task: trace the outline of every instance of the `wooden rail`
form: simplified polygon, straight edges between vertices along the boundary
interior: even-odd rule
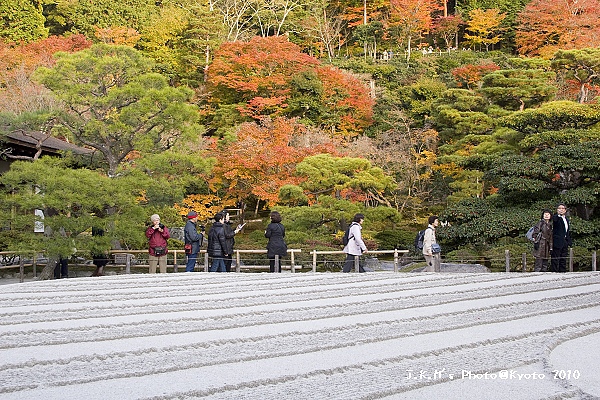
[[[408,250],[399,250],[396,249],[392,250],[377,250],[369,251],[368,254],[394,254],[394,272],[398,272],[399,260],[399,254],[405,254],[409,252]],[[309,253],[313,255],[312,272],[316,272],[317,262],[317,255],[332,254],[347,254],[342,251],[320,251],[314,250]],[[355,256],[354,260],[355,272],[359,272],[359,262],[360,256]]]

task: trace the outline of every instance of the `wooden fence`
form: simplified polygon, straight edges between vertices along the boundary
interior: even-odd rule
[[[130,274],[133,268],[149,268],[148,263],[138,264],[135,255],[148,255],[148,250],[112,250],[108,252],[113,262],[107,265],[124,268],[126,274]],[[0,263],[0,270],[19,268],[20,282],[24,281],[24,267],[33,267],[33,275],[37,276],[37,265],[46,265],[33,253],[30,258],[19,257],[19,262],[6,265]],[[242,264],[242,255],[255,254],[266,254],[267,250],[249,250],[239,249],[234,250],[235,254],[232,258],[232,266],[237,273],[244,269],[268,269],[270,265],[262,265]],[[303,251],[299,249],[288,249],[289,264],[286,259],[280,267],[285,270],[289,270],[293,273],[303,269],[308,269],[309,265],[298,265],[296,256]],[[168,267],[172,268],[173,272],[178,272],[180,266],[185,266],[186,256],[183,250],[169,250],[169,255],[172,260]],[[369,251],[368,255],[379,254],[393,255],[394,272],[399,272],[400,255],[406,255],[410,251],[393,249],[395,250],[379,250]],[[309,252],[312,257],[312,263],[311,268],[312,272],[317,272],[318,255],[339,255],[346,254],[342,251],[326,251],[314,250]],[[201,250],[197,261],[196,268],[208,272],[209,268],[209,257],[206,250]],[[509,250],[505,250],[505,271],[510,273],[511,257]],[[568,258],[568,271],[573,273],[574,257],[573,250],[571,247]],[[592,251],[591,270],[597,272],[597,251]],[[15,260],[18,256],[12,252],[0,252],[1,259],[11,258]],[[522,271],[527,272],[527,253],[522,253],[521,257]],[[358,267],[360,257],[356,256],[354,262],[355,272],[360,272]],[[91,264],[69,264],[77,266],[91,266]],[[279,257],[276,257],[276,267],[280,262]]]

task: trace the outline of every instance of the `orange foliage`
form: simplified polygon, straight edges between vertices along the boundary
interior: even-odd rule
[[[323,87],[323,92],[319,100],[325,107],[322,118],[314,124],[332,131],[351,136],[356,136],[372,122],[372,109],[375,102],[370,98],[368,88],[357,78],[336,68],[321,66],[317,59],[303,53],[297,45],[289,42],[283,37],[256,37],[248,42],[225,43],[215,54],[215,58],[208,71],[208,81],[212,96],[210,100],[214,105],[239,104],[238,111],[243,115],[259,120],[265,116],[278,117],[284,115],[291,95],[292,81],[299,74],[308,70],[316,73]]]
[[[292,138],[302,134],[306,127],[291,120],[279,118],[273,121],[263,120],[261,124],[251,123],[242,124],[237,130],[237,141],[220,147],[216,142],[214,148],[214,155],[218,161],[212,172],[214,176],[208,181],[212,191],[223,189],[229,198],[244,199],[253,196],[269,204],[275,204],[278,200],[279,189],[286,184],[299,184],[302,180],[295,175],[296,165],[307,156],[330,151],[330,145],[320,145],[313,147],[295,147],[291,145]]]
[[[189,211],[193,210],[197,212],[199,221],[203,221],[211,219],[215,214],[221,211],[225,208],[235,205],[235,201],[231,199],[222,198],[218,196],[210,194],[193,194],[188,196],[180,203],[174,205],[174,207],[181,216],[186,216]]]
[[[326,115],[337,119],[329,123],[325,123],[325,128],[336,129],[344,136],[352,137],[357,135],[372,123],[374,100],[370,96],[364,84],[348,73],[332,67],[321,67],[316,71],[323,84],[324,90],[322,101],[329,111]]]
[[[549,58],[559,49],[567,50],[600,47],[600,0],[567,0],[563,1],[545,0],[531,0],[517,18],[518,25],[516,39],[516,43],[520,53],[529,56],[541,56]]]
[[[489,73],[500,69],[500,67],[495,64],[491,63],[492,64],[474,65],[471,64],[456,68],[451,71],[451,72],[457,83],[459,87],[466,87],[467,89],[471,89],[482,81],[483,76]]]
[[[67,52],[75,52],[90,47],[92,43],[85,38],[85,36],[79,34],[66,37],[52,36],[45,39],[30,43],[16,46],[10,46],[0,40],[0,66],[1,76],[6,76],[6,73],[17,68],[23,68],[30,73],[36,68],[40,66],[52,66],[55,62],[53,56],[56,52],[62,51]]]
[[[431,29],[433,22],[432,16],[436,11],[440,11],[444,8],[439,4],[437,0],[391,0],[390,4],[391,8],[391,25],[398,26],[404,31],[407,36],[411,36],[427,32]]]
[[[54,63],[54,54],[59,51],[70,52],[75,52],[90,47],[91,43],[82,35],[73,35],[68,37],[52,36],[48,38],[31,43],[19,45],[14,47],[0,41],[0,109],[17,113],[25,111],[34,111],[42,102],[37,100],[43,98],[45,92],[42,86],[31,81],[30,77],[34,70],[41,66],[51,67]]]
[[[319,64],[318,60],[301,52],[299,47],[281,37],[255,37],[247,42],[236,41],[223,44],[215,54],[214,60],[208,70],[208,83],[217,91],[223,91],[222,95],[235,95],[235,101],[248,102],[257,97],[262,97],[264,102],[270,98],[277,98],[288,95],[290,88],[289,83],[292,76],[299,71],[309,66],[315,66]],[[219,98],[214,100],[221,101],[224,99]]]

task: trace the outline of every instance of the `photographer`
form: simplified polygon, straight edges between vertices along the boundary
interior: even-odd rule
[[[146,230],[146,236],[149,240],[149,273],[153,274],[156,273],[156,268],[158,263],[160,273],[167,273],[167,240],[170,236],[168,228],[164,224],[160,223],[160,216],[154,213],[150,218],[151,224]]]

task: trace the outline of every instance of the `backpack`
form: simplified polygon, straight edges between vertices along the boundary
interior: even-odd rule
[[[533,236],[534,232],[535,226],[534,226],[530,228],[529,229],[525,235],[525,237],[531,242],[536,243],[540,240],[541,234],[541,230],[536,237]]]
[[[350,224],[346,230],[342,238],[342,243],[344,246],[348,245],[350,239],[354,238],[354,236],[350,236],[350,228],[356,223],[354,222]]]
[[[417,250],[423,250],[424,242],[424,238],[426,230],[430,228],[426,228],[425,230],[420,230],[422,231],[417,232],[417,234],[414,241],[414,245]]]

